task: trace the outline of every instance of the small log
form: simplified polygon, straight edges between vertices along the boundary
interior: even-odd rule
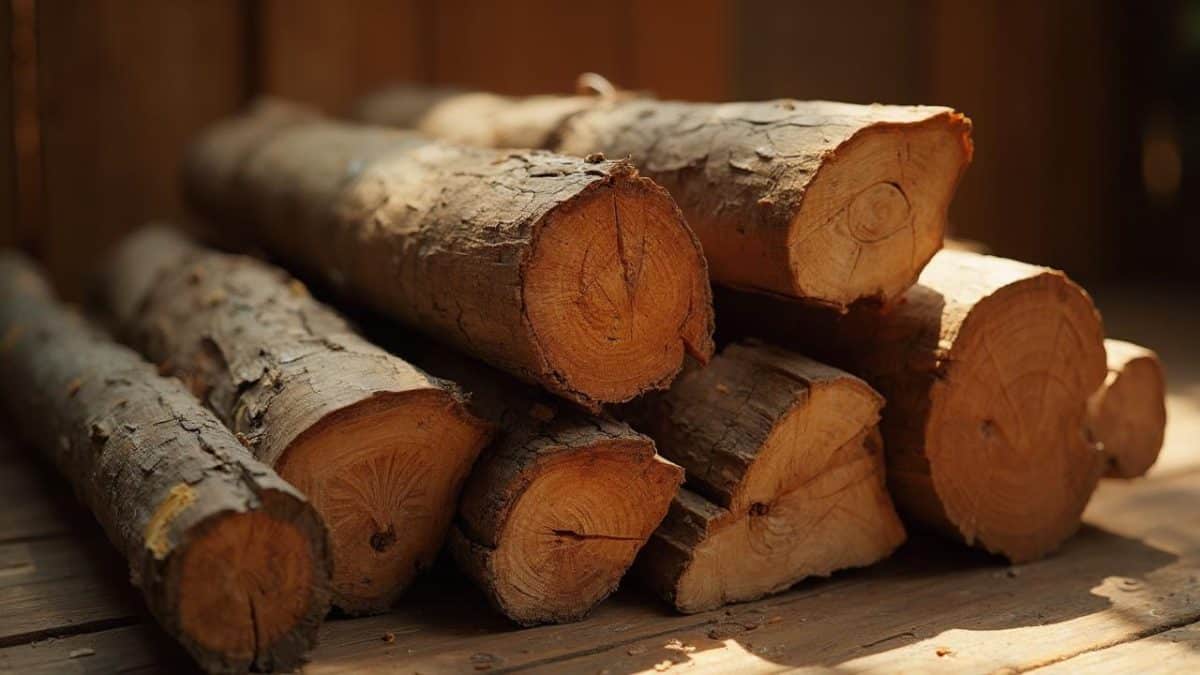
[[[942,251],[924,271],[918,284],[891,308],[859,307],[845,316],[763,296],[723,291],[718,307],[726,332],[767,336],[862,376],[887,399],[881,428],[887,451],[889,488],[906,516],[1016,562],[1030,561],[1055,549],[1079,527],[1080,516],[1102,472],[1103,458],[1082,432],[1087,401],[1104,380],[1103,326],[1089,296],[1061,272],[1005,259],[957,251]]]
[[[711,355],[712,313],[706,266],[697,241],[668,194],[624,163],[570,158],[539,152],[506,152],[449,145],[407,133],[304,118],[300,122],[274,112],[252,113],[217,126],[198,141],[187,164],[186,179],[192,203],[230,230],[246,224],[265,247],[356,301],[397,318],[525,380],[533,382],[593,410],[669,384],[687,353],[703,361]]]
[[[1124,341],[1110,339],[1105,341],[1107,360],[1107,377],[1101,388],[1089,399],[1087,427],[1093,439],[1101,445],[1109,461],[1106,477],[1133,478],[1143,476],[1155,462],[1163,445],[1166,424],[1165,377],[1163,366],[1156,353],[1144,347]]]
[[[683,478],[682,468],[656,455],[653,441],[617,420],[580,411],[484,365],[427,342],[409,340],[397,351],[428,371],[457,381],[471,394],[471,410],[500,428],[496,440],[483,454],[468,479],[448,546],[459,567],[479,585],[495,608],[522,626],[579,621],[614,591],[652,532],[659,526]]]
[[[351,614],[385,610],[421,570],[432,564],[444,540],[464,480],[488,436],[487,425],[467,412],[456,387],[431,377],[362,339],[337,313],[310,297],[302,284],[275,268],[247,257],[222,254],[200,246],[167,229],[149,228],[125,240],[101,277],[100,302],[123,338],[178,377],[246,443],[254,454],[307,494],[330,527],[334,559],[334,604]]]
[[[302,494],[257,460],[176,380],[159,376],[151,364],[107,338],[57,302],[33,264],[14,253],[0,256],[0,400],[11,424],[58,467],[128,562],[132,579],[164,630],[183,645],[205,671],[217,673],[244,672],[250,668],[292,670],[315,643],[317,628],[328,609],[331,563],[325,526]]]
[[[787,100],[717,104],[670,102],[629,96],[512,98],[476,93],[432,92],[403,87],[378,93],[361,104],[358,115],[370,122],[410,127],[448,140],[498,147],[541,147],[579,156],[595,153],[629,158],[640,171],[666,188],[675,198],[703,244],[713,279],[721,284],[800,298],[844,310],[853,302],[867,298],[888,302],[906,291],[942,243],[948,206],[973,152],[970,120],[949,108],[844,104]]]
[[[629,419],[655,439],[661,453],[686,468],[688,485],[675,500],[664,523],[651,538],[637,564],[637,574],[681,612],[700,612],[731,602],[748,601],[788,588],[808,576],[826,576],[837,570],[868,565],[886,557],[905,540],[905,532],[886,490],[883,454],[877,428],[883,399],[861,379],[798,355],[757,342],[731,344],[706,368],[687,371],[668,392],[629,406]]]

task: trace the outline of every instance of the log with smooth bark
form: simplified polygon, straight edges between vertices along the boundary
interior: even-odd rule
[[[604,403],[628,400],[648,389],[666,387],[678,371],[686,353],[705,361],[711,354],[712,313],[706,266],[697,241],[667,193],[623,162],[589,161],[541,152],[509,152],[454,146],[409,133],[306,118],[290,119],[277,113],[256,112],[218,125],[197,142],[187,164],[186,181],[193,204],[229,229],[245,224],[265,246],[306,272],[322,278],[349,299],[395,317],[496,366],[594,410]]]
[[[158,621],[208,672],[245,672],[248,668],[291,670],[315,641],[317,627],[329,607],[330,558],[325,526],[301,493],[252,456],[224,426],[174,379],[160,376],[151,364],[109,339],[59,304],[32,264],[13,253],[0,256],[0,401],[19,434],[55,463],[128,561],[132,577]]]
[[[382,91],[361,103],[358,115],[371,122],[410,127],[454,141],[497,147],[542,147],[580,156],[596,153],[630,158],[642,173],[665,187],[675,198],[703,244],[713,279],[721,284],[801,298],[842,309],[860,299],[892,300],[907,289],[942,243],[948,205],[973,152],[968,118],[943,107],[863,105],[793,100],[716,104],[674,102],[635,97],[602,98],[589,96],[509,98],[489,94],[429,91],[409,86]]]
[[[882,424],[891,493],[904,514],[955,537],[1018,562],[1035,559],[1055,549],[1079,527],[1081,514],[1103,471],[1103,457],[1082,433],[1087,401],[1104,380],[1103,325],[1088,295],[1061,272],[1010,260],[957,251],[941,251],[923,272],[919,284],[889,308],[860,307],[845,316],[755,294],[722,292],[718,298],[724,332],[767,336],[862,376],[887,399]]]
[[[1155,462],[1162,447],[1166,426],[1165,376],[1162,364],[1154,351],[1132,343],[1110,339],[1105,341],[1108,373],[1105,382],[1089,401],[1087,427],[1093,439],[1100,444],[1109,461],[1106,476],[1118,478],[1134,478],[1144,475]]]
[[[129,237],[118,249],[99,280],[100,303],[122,337],[170,372],[177,375],[246,443],[255,455],[308,495],[329,526],[333,545],[335,604],[350,613],[385,610],[421,569],[431,564],[443,543],[463,482],[487,438],[487,425],[467,412],[456,387],[431,377],[359,337],[336,312],[313,299],[301,284],[276,268],[250,258],[219,253],[198,245],[165,228],[149,228]]]
[[[497,438],[481,457],[469,477],[449,539],[449,549],[459,566],[478,584],[494,607],[516,622],[525,625],[578,621],[615,590],[641,548],[662,520],[683,479],[683,469],[657,455],[653,441],[620,421],[580,411],[484,365],[427,342],[409,340],[395,350],[431,373],[457,380],[471,396],[471,410],[498,426]]]
[[[628,406],[628,419],[655,439],[661,453],[686,468],[687,484],[638,560],[637,574],[682,612],[700,612],[731,602],[752,600],[784,589],[809,576],[826,576],[839,569],[869,565],[889,555],[906,537],[886,488],[883,453],[877,429],[883,399],[860,378],[796,354],[753,341],[729,345],[707,368],[686,371],[669,391]]]

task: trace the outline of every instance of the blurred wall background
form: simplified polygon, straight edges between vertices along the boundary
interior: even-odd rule
[[[0,0],[0,129],[10,130],[0,142],[0,194],[5,210],[0,243],[21,245],[45,260],[67,293],[79,296],[88,266],[109,242],[147,219],[180,214],[175,171],[184,146],[199,129],[264,92],[294,98],[337,112],[376,87],[396,80],[474,86],[510,93],[569,91],[580,71],[598,71],[620,85],[656,91],[660,96],[700,100],[789,97],[951,105],[975,121],[976,156],[950,214],[956,234],[984,241],[998,254],[1054,265],[1087,283],[1200,282],[1200,0],[1123,3],[1094,0],[800,0],[608,0],[599,3],[562,0],[90,0]]]

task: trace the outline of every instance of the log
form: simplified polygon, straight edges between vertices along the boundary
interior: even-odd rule
[[[787,100],[717,104],[670,102],[630,96],[510,98],[478,93],[433,93],[403,86],[378,93],[360,104],[358,115],[367,121],[413,128],[454,141],[500,147],[540,147],[582,156],[594,153],[629,158],[639,170],[671,192],[703,244],[713,280],[724,285],[800,298],[843,310],[864,298],[888,302],[906,291],[942,243],[948,205],[973,152],[970,119],[948,108],[849,104]]]
[[[657,455],[653,441],[612,417],[589,414],[482,364],[425,341],[408,339],[394,349],[425,370],[458,382],[470,393],[470,410],[499,427],[497,438],[480,458],[467,481],[447,546],[458,565],[484,592],[492,606],[519,625],[578,622],[614,591],[652,532],[659,526],[683,478],[683,469]]]
[[[22,256],[5,252],[0,261],[0,403],[22,438],[57,466],[127,560],[131,578],[161,626],[208,672],[244,672],[250,668],[292,670],[315,643],[317,628],[328,609],[331,562],[326,531],[319,516],[302,494],[257,460],[177,380],[165,378],[133,352],[115,343],[58,303],[38,271]]]
[[[762,335],[862,376],[888,400],[881,426],[886,450],[889,487],[904,516],[1015,562],[1029,561],[1053,551],[1079,527],[1081,514],[1102,473],[1103,457],[1082,433],[1087,401],[1104,379],[1103,326],[1089,296],[1061,272],[1005,259],[957,251],[941,251],[923,272],[920,281],[892,308],[859,307],[845,316],[755,294],[721,292],[718,304],[727,338],[740,334]]]
[[[868,565],[886,557],[905,540],[905,532],[885,487],[883,454],[877,428],[883,398],[856,376],[781,349],[748,340],[727,346],[707,368],[687,371],[667,393],[649,396],[626,411],[635,428],[648,432],[663,455],[685,467],[688,487],[680,492],[662,526],[654,534],[637,562],[637,575],[683,613],[699,612],[781,591],[810,576],[826,576],[837,570]]]
[[[1107,376],[1102,386],[1089,400],[1087,426],[1092,439],[1100,444],[1109,460],[1106,476],[1116,478],[1133,478],[1143,476],[1156,461],[1164,441],[1166,420],[1166,393],[1164,368],[1156,353],[1144,347],[1124,341],[1109,339],[1104,341],[1107,357]]]
[[[697,241],[667,193],[624,163],[570,158],[539,152],[503,152],[445,144],[408,133],[305,118],[298,122],[254,112],[215,127],[194,146],[185,171],[192,203],[229,229],[247,225],[263,245],[296,267],[327,282],[351,300],[397,318],[529,382],[537,383],[594,411],[604,403],[628,400],[648,389],[667,387],[687,353],[703,361],[711,355],[712,313],[706,266]]]
[[[304,286],[280,270],[250,258],[224,254],[199,246],[167,228],[147,228],[123,241],[100,277],[99,303],[122,338],[183,381],[264,462],[309,496],[330,527],[334,562],[334,604],[351,614],[381,611],[389,607],[420,571],[431,565],[443,543],[463,482],[489,434],[488,426],[467,411],[455,386],[431,377],[361,338],[336,312],[310,297]]]

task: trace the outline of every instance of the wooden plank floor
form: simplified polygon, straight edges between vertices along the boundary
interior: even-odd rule
[[[446,566],[428,578],[388,616],[327,622],[306,673],[572,672],[576,673],[821,671],[826,672],[1200,672],[1200,356],[1193,345],[1200,316],[1179,315],[1180,304],[1123,301],[1119,293],[1097,295],[1113,335],[1142,341],[1160,350],[1167,361],[1171,389],[1168,440],[1160,463],[1146,480],[1104,483],[1089,507],[1084,529],[1052,558],[1019,567],[918,534],[892,559],[876,567],[804,583],[787,593],[762,601],[692,616],[677,616],[637,588],[623,589],[583,623],[519,630],[495,615],[469,584]],[[187,660],[144,614],[123,565],[92,521],[63,492],[55,476],[10,444],[0,444],[0,673],[191,672]]]

